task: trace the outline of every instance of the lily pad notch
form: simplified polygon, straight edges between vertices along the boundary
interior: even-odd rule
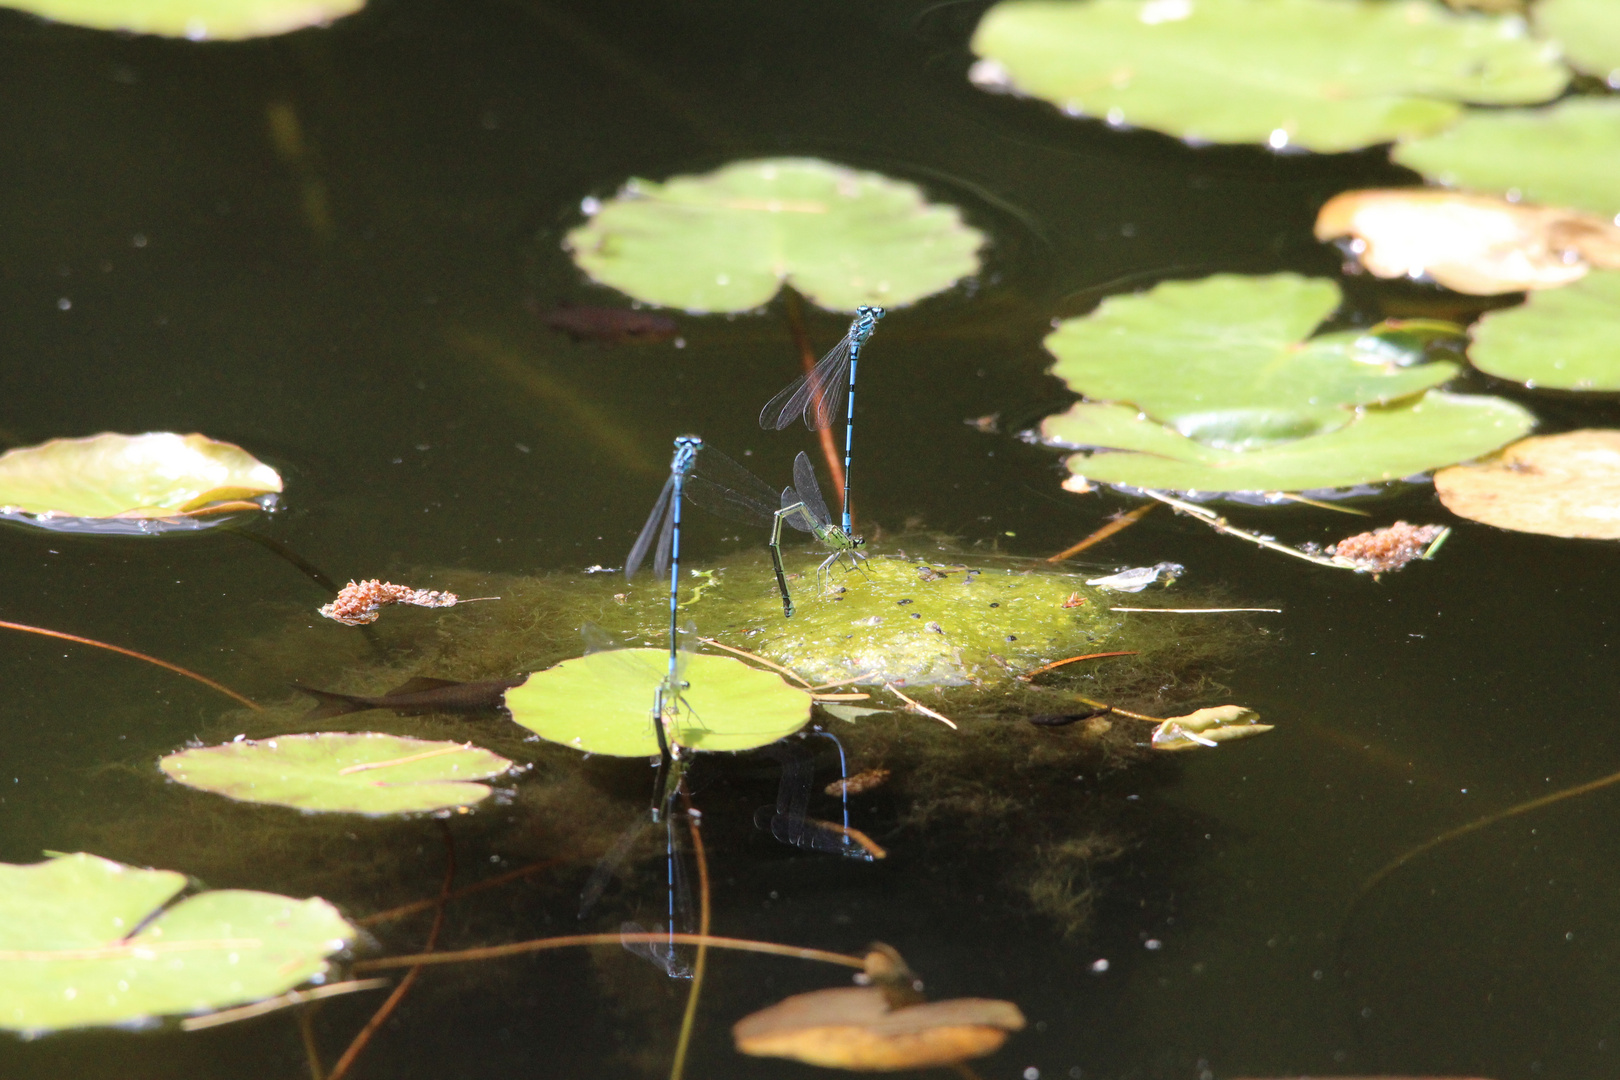
[[[0,1028],[30,1035],[76,1027],[148,1024],[164,1016],[200,1013],[272,997],[327,973],[329,956],[348,947],[357,933],[327,901],[317,898],[302,900],[250,890],[213,890],[176,900],[187,886],[187,876],[173,871],[139,869],[83,852],[28,865],[0,864]]]

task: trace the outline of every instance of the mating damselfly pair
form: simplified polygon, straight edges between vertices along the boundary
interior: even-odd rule
[[[813,430],[828,427],[847,384],[842,526],[833,523],[809,458],[802,451],[795,459],[792,484],[779,492],[694,434],[676,437],[669,477],[625,562],[626,577],[632,577],[651,551],[655,575],[670,574],[669,667],[656,693],[653,713],[662,763],[671,765],[676,749],[670,733],[684,709],[679,668],[678,593],[682,507],[686,499],[725,518],[771,527],[770,550],[784,617],[792,617],[795,610],[782,562],[780,547],[783,523],[814,536],[830,553],[817,569],[818,587],[828,569],[845,556],[857,567],[862,539],[852,534],[849,489],[856,376],[860,351],[885,313],[881,307],[860,306],[845,336],[809,371],[772,398],[759,415],[763,428],[781,430],[800,418]]]

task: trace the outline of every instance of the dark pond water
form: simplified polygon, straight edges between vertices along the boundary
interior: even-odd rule
[[[869,524],[915,524],[1038,556],[1085,535],[1125,501],[1063,494],[1055,455],[962,423],[996,411],[1013,430],[1064,404],[1038,343],[1050,320],[1160,278],[1224,271],[1338,273],[1338,257],[1309,236],[1315,208],[1337,190],[1411,178],[1373,153],[1324,159],[1184,146],[976,92],[964,78],[978,3],[681,3],[381,0],[335,29],[235,47],[124,39],[0,15],[0,283],[7,355],[0,369],[0,433],[10,445],[99,431],[196,430],[239,443],[285,471],[285,509],[259,528],[337,577],[400,576],[415,566],[526,574],[619,563],[656,488],[671,434],[692,429],[780,476],[806,436],[760,434],[754,412],[797,368],[782,312],[679,320],[685,347],[577,345],[537,324],[524,302],[620,303],[582,280],[559,247],[583,197],[752,155],[814,155],[912,180],[991,236],[977,283],[889,316],[863,370],[861,501]],[[1363,879],[1409,846],[1493,810],[1620,769],[1610,673],[1615,552],[1606,546],[1498,533],[1463,523],[1439,560],[1376,583],[1279,559],[1160,511],[1096,552],[1109,568],[1172,559],[1237,602],[1284,608],[1258,648],[1224,673],[1225,693],[1278,725],[1267,737],[1131,769],[1096,788],[1135,846],[1095,872],[1101,896],[1089,926],[1070,936],[953,852],[948,834],[872,868],[772,847],[737,823],[714,831],[717,930],[849,951],[881,938],[899,947],[936,993],[1012,998],[1032,1024],[979,1069],[985,1077],[1185,1078],[1386,1073],[1526,1077],[1606,1075],[1620,1052],[1617,792],[1603,790],[1475,833],[1413,862],[1346,915]],[[34,637],[0,639],[0,860],[78,849],[207,875],[209,885],[325,891],[358,913],[434,893],[444,864],[433,824],[360,826],[342,843],[306,847],[156,783],[152,761],[196,735],[220,736],[223,700],[147,666]],[[0,530],[3,617],[111,640],[192,666],[267,700],[283,699],[321,592],[265,549],[224,533],[147,542],[57,536]],[[649,966],[576,953],[430,973],[371,1047],[358,1076],[663,1076],[684,994]],[[308,1074],[296,1025],[286,1014],[204,1034],[103,1032],[0,1043],[0,1076],[291,1078]],[[734,1055],[728,1024],[785,992],[839,983],[843,974],[778,959],[715,957],[689,1075],[789,1077],[807,1069]],[[446,946],[564,933],[575,924],[568,887],[518,886],[451,912]],[[1301,508],[1236,516],[1296,542],[1354,532],[1340,515]],[[1612,404],[1521,395],[1549,430],[1615,422]],[[359,996],[327,1005],[314,1027],[329,1062],[377,1003]],[[1382,521],[1448,519],[1420,486],[1364,505]],[[516,860],[471,829],[458,854],[466,881]],[[1355,285],[1352,316],[1422,295]],[[301,126],[303,156],[277,153],[271,112]],[[380,943],[407,952],[426,930],[413,922]],[[812,316],[817,342],[837,337],[839,318]]]

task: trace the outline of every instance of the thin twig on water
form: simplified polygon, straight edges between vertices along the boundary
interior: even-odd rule
[[[1349,570],[1360,573],[1370,571],[1349,561],[1300,550],[1265,536],[1236,527],[1212,510],[1180,499],[1158,490],[1142,488],[1141,493],[1198,519],[1218,532],[1246,540],[1259,546],[1322,566]]]
[[[1109,713],[1157,725],[1164,722],[1162,718],[1157,718],[1123,709],[1106,703],[1075,694],[1074,698],[1082,703]]]
[[[1122,514],[1107,523],[1076,544],[1046,559],[1047,563],[1056,563],[1064,561],[1125,529],[1134,524],[1154,508],[1154,504],[1150,503]]]
[[[1022,674],[1015,677],[1020,681],[1030,681],[1037,675],[1074,662],[1111,657],[1137,655],[1137,651],[1117,651],[1088,654],[1067,658],[1052,662]]]
[[[723,643],[713,638],[705,637],[698,637],[701,643],[716,647],[761,664],[793,680],[806,689],[811,689],[809,682],[793,671],[785,667],[749,651]]]
[[[196,681],[228,696],[256,711],[262,711],[263,707],[244,696],[206,677],[182,667],[143,653],[93,639],[20,623],[0,621],[0,628],[4,628],[56,638],[103,649],[148,662]]]
[[[412,967],[383,1004],[354,1038],[344,1053],[334,1065],[326,1080],[341,1080],[352,1068],[355,1062],[375,1034],[392,1014],[420,976],[421,964]],[[446,904],[451,894],[456,866],[453,838],[448,826],[440,820],[446,851],[446,866],[435,915],[425,946],[425,952],[431,954],[436,947],[445,920]]]
[[[865,968],[865,958],[816,949],[782,945],[774,943],[710,935],[658,932],[625,933],[621,932],[570,935],[450,952],[429,953],[357,961],[350,969],[357,973],[420,966],[492,960],[560,948],[596,945],[617,945],[632,943],[695,945],[704,944],[714,948],[757,953],[835,964],[860,970]]]
[[[568,862],[563,858],[554,858],[531,864],[455,891],[446,899],[453,901]],[[416,901],[354,920],[359,926],[371,926],[405,917],[418,912],[435,908],[441,901],[436,897]]]
[[[186,1018],[180,1023],[184,1031],[202,1030],[255,1017],[296,1005],[315,1002],[330,997],[379,988],[388,985],[388,980],[375,978],[328,984],[305,990],[294,990],[273,998],[241,1006]]]
[[[1111,607],[1109,611],[1144,613],[1152,612],[1185,614],[1206,613],[1233,613],[1248,612],[1281,613],[1283,609],[1250,607],[1216,608],[1155,608],[1133,607]]]
[[[939,721],[954,730],[959,730],[958,725],[948,718],[911,698],[890,683],[885,682],[885,688],[906,703],[910,710]]]

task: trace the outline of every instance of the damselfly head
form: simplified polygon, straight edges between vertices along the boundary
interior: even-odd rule
[[[853,535],[848,538],[851,545],[858,548],[864,546],[865,540],[863,535]]]

